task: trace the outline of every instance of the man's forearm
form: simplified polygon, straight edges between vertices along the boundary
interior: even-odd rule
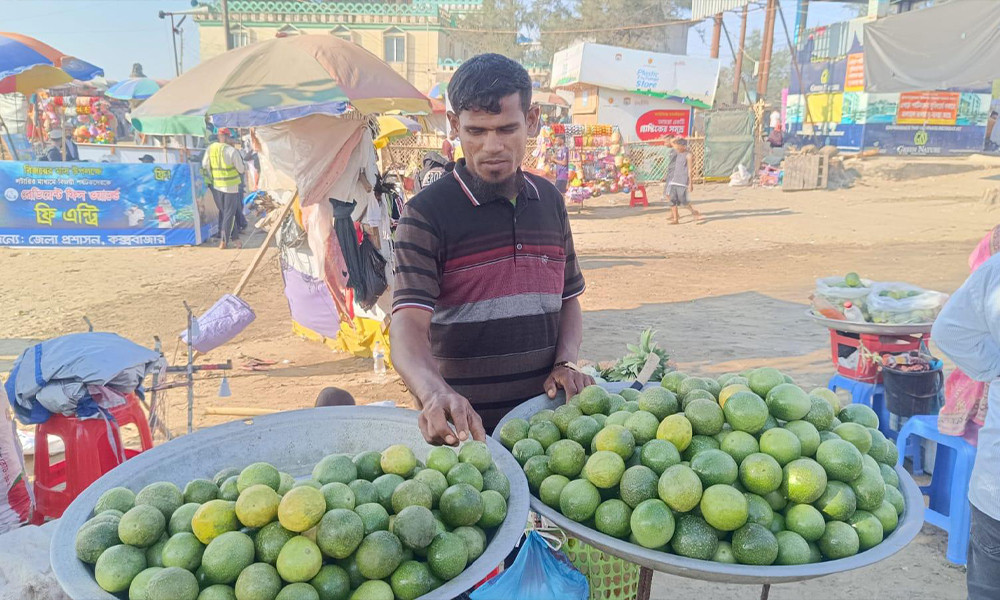
[[[583,331],[582,311],[578,298],[572,298],[563,302],[560,314],[559,336],[557,345],[556,362],[566,361],[573,362],[577,361],[580,347],[582,343]]]
[[[432,356],[429,337],[429,316],[410,314],[413,308],[395,313],[390,331],[390,342],[393,366],[400,375],[410,391],[421,404],[436,394],[450,391],[450,387],[444,380]],[[426,319],[426,327],[422,322]]]

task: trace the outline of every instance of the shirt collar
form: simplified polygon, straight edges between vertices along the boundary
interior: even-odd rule
[[[471,176],[466,166],[466,160],[463,158],[456,161],[454,169],[452,173],[462,189],[472,204],[478,206],[501,198],[485,199],[477,198],[466,182]],[[519,188],[517,197],[535,200],[540,200],[540,193],[535,183],[523,172],[519,167],[516,174],[519,179]]]

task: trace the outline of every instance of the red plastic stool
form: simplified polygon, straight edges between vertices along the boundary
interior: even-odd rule
[[[35,436],[34,487],[36,506],[33,522],[39,524],[47,518],[54,519],[59,518],[75,497],[104,474],[128,459],[153,447],[151,432],[144,412],[134,394],[128,394],[126,403],[109,411],[115,422],[109,422],[103,418],[81,419],[55,414],[36,428]],[[137,426],[141,441],[141,451],[124,449],[119,428],[130,424]],[[63,440],[65,447],[65,460],[50,464],[49,435]]]
[[[631,193],[629,207],[644,206],[648,207],[648,199],[645,186],[639,185],[632,188]]]

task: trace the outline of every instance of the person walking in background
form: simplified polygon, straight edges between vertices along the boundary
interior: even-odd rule
[[[568,187],[568,151],[565,145],[565,140],[563,136],[556,136],[553,162],[555,166],[555,184],[557,189],[561,194],[565,195]]]
[[[218,130],[218,140],[212,143],[206,151],[202,163],[207,182],[210,186],[219,214],[220,249],[226,249],[234,237],[237,219],[237,213],[241,208],[242,203],[239,193],[242,182],[242,175],[245,171],[245,164],[239,151],[234,146],[233,132],[226,127]]]
[[[693,183],[693,168],[687,148],[687,140],[683,138],[675,138],[671,144],[674,151],[666,171],[666,175],[664,192],[665,200],[669,200],[671,207],[671,225],[679,225],[679,207],[685,206],[697,221],[702,222],[704,217],[690,204],[689,193]]]

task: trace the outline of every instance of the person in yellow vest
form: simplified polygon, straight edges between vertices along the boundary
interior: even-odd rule
[[[219,214],[220,249],[226,249],[235,235],[237,213],[242,205],[239,192],[245,167],[243,159],[238,149],[234,147],[234,136],[232,130],[223,127],[217,131],[218,140],[209,146],[203,158],[202,165],[206,180],[211,189]]]

